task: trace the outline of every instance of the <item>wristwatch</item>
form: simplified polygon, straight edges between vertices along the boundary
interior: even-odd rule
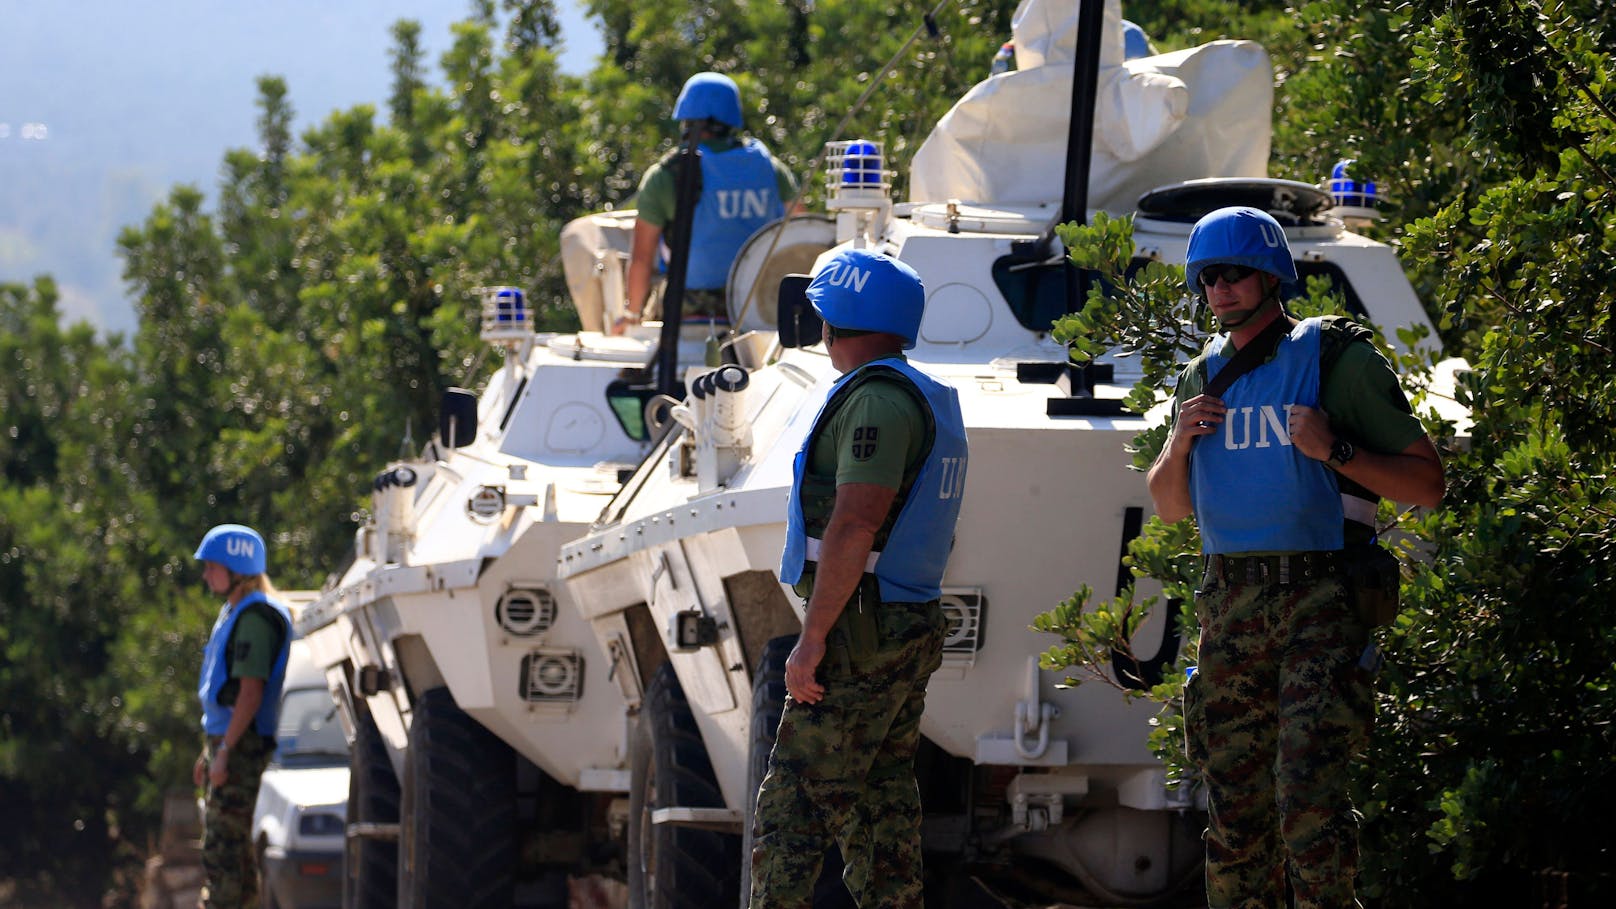
[[[1337,437],[1331,448],[1329,461],[1338,466],[1344,466],[1354,458],[1356,453],[1355,446],[1344,438]]]

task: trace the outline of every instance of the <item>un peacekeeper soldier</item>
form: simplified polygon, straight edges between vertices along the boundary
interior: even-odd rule
[[[901,909],[921,906],[920,804],[913,766],[927,681],[940,664],[945,622],[937,600],[960,506],[968,451],[956,391],[908,364],[901,351],[914,346],[925,301],[921,280],[908,265],[869,250],[844,250],[812,280],[806,295],[824,321],[822,339],[840,376],[797,455],[780,577],[807,598],[803,632],[786,665],[787,699],[755,813],[751,909],[808,909],[825,850],[838,842],[845,861],[844,882],[863,909]]]
[[[694,129],[701,145],[699,201],[694,214],[682,309],[684,319],[728,324],[724,293],[730,266],[747,239],[760,228],[784,215],[786,201],[796,198],[796,181],[757,138],[742,139],[733,134],[743,126],[740,92],[734,81],[720,73],[704,72],[688,78],[676,102],[673,116],[687,136]],[[652,290],[653,272],[665,264],[664,235],[674,221],[677,196],[677,149],[645,172],[636,201],[637,212],[627,277],[625,311],[610,328],[617,335],[641,320]]]
[[[227,523],[208,530],[193,557],[204,563],[203,578],[211,593],[226,597],[205,649],[198,690],[203,710],[202,721],[206,744],[193,769],[193,782],[205,790],[203,857],[205,878],[200,905],[206,909],[236,909],[257,903],[258,874],[251,843],[251,823],[262,774],[274,750],[280,700],[292,634],[291,617],[266,576],[267,556],[263,538],[253,528]]]
[[[1319,319],[1295,320],[1283,311],[1279,293],[1298,278],[1284,233],[1271,215],[1239,206],[1212,212],[1196,223],[1189,242],[1187,279],[1224,329],[1180,376],[1169,438],[1147,477],[1156,511],[1167,523],[1195,515],[1208,565],[1196,605],[1201,631],[1199,666],[1184,692],[1189,751],[1209,787],[1209,827],[1206,833],[1206,879],[1209,908],[1284,906],[1287,871],[1298,909],[1353,907],[1359,831],[1347,789],[1350,759],[1366,740],[1372,717],[1372,672],[1359,663],[1368,654],[1369,626],[1355,608],[1351,580],[1357,560],[1372,553],[1377,496],[1434,507],[1445,492],[1440,456],[1411,409],[1390,365],[1370,344],[1349,340],[1321,376],[1321,346],[1341,323]],[[1217,397],[1201,391],[1240,349],[1263,350],[1274,349]]]

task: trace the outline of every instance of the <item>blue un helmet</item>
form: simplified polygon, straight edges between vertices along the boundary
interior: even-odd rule
[[[925,293],[921,279],[909,265],[888,256],[866,249],[845,249],[834,256],[815,276],[805,294],[815,310],[826,323],[839,329],[889,333],[903,338],[905,350],[915,347],[924,308]]]
[[[742,126],[742,116],[740,94],[736,84],[730,77],[714,72],[704,72],[691,76],[685,83],[674,106],[673,119],[680,121],[714,120],[738,129]]]
[[[1284,286],[1297,286],[1298,277],[1283,229],[1271,215],[1251,207],[1226,207],[1207,214],[1196,223],[1189,237],[1186,267],[1187,283],[1192,293],[1199,295],[1201,291],[1198,281],[1201,271],[1208,266],[1226,264],[1246,266],[1279,277]]]
[[[258,532],[247,526],[236,524],[221,524],[208,531],[195,552],[193,559],[219,563],[234,574],[245,576],[264,574],[267,567],[267,554],[264,539]]]

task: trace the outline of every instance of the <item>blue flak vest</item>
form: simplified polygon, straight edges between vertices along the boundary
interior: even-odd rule
[[[1288,409],[1292,404],[1316,408],[1319,402],[1321,320],[1314,318],[1301,321],[1279,343],[1273,359],[1237,379],[1222,397],[1228,411],[1219,433],[1200,437],[1191,451],[1190,494],[1205,554],[1338,550],[1343,547],[1343,509],[1336,475],[1322,462],[1310,458],[1293,446],[1288,433]],[[1215,376],[1229,358],[1208,353],[1206,375]],[[1227,337],[1219,336],[1218,351],[1228,350]]]
[[[732,263],[747,239],[761,227],[784,216],[784,204],[780,197],[776,174],[766,147],[755,138],[748,138],[741,144],[726,151],[716,152],[704,147],[700,156],[702,183],[700,198],[693,216],[692,233],[686,276],[686,288],[698,290],[721,290],[725,288]]]
[[[205,648],[198,690],[203,709],[202,723],[205,735],[214,736],[225,734],[234,709],[220,703],[219,698],[229,680],[229,664],[227,648],[240,617],[255,604],[260,604],[280,619],[282,634],[281,645],[265,688],[264,699],[255,717],[254,727],[262,736],[271,737],[275,735],[292,633],[291,615],[287,607],[266,597],[262,592],[253,591],[233,607],[223,611],[215,623]]]
[[[906,475],[897,510],[876,540],[875,561],[871,571],[879,581],[881,599],[886,602],[926,602],[938,599],[963,496],[967,456],[967,439],[956,390],[909,365],[901,356],[875,360],[843,375],[832,387],[794,461],[794,480],[788,504],[788,527],[779,576],[785,584],[795,584],[802,578],[808,557],[809,536],[804,506],[804,489],[814,481],[807,473],[811,447],[822,425],[834,414],[852,388],[878,375],[899,378],[917,391],[924,404],[931,440],[912,479]]]

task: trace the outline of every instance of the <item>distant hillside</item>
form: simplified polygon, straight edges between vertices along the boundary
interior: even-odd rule
[[[114,243],[121,227],[142,221],[176,182],[198,185],[212,199],[223,151],[255,142],[255,78],[268,73],[286,78],[300,129],[322,120],[331,110],[368,102],[382,105],[389,87],[390,26],[402,17],[420,21],[429,62],[448,47],[450,27],[470,6],[456,0],[285,0],[272,4],[223,4],[207,0],[153,0],[138,4],[37,3],[30,0],[0,0],[0,218],[0,282],[31,282],[36,274],[51,273],[63,290],[62,309],[69,320],[84,318],[110,331],[133,332],[135,318],[125,297]],[[562,3],[570,50],[563,64],[573,71],[586,70],[601,41],[568,2]],[[36,131],[31,124],[44,124],[45,139],[23,137]]]

